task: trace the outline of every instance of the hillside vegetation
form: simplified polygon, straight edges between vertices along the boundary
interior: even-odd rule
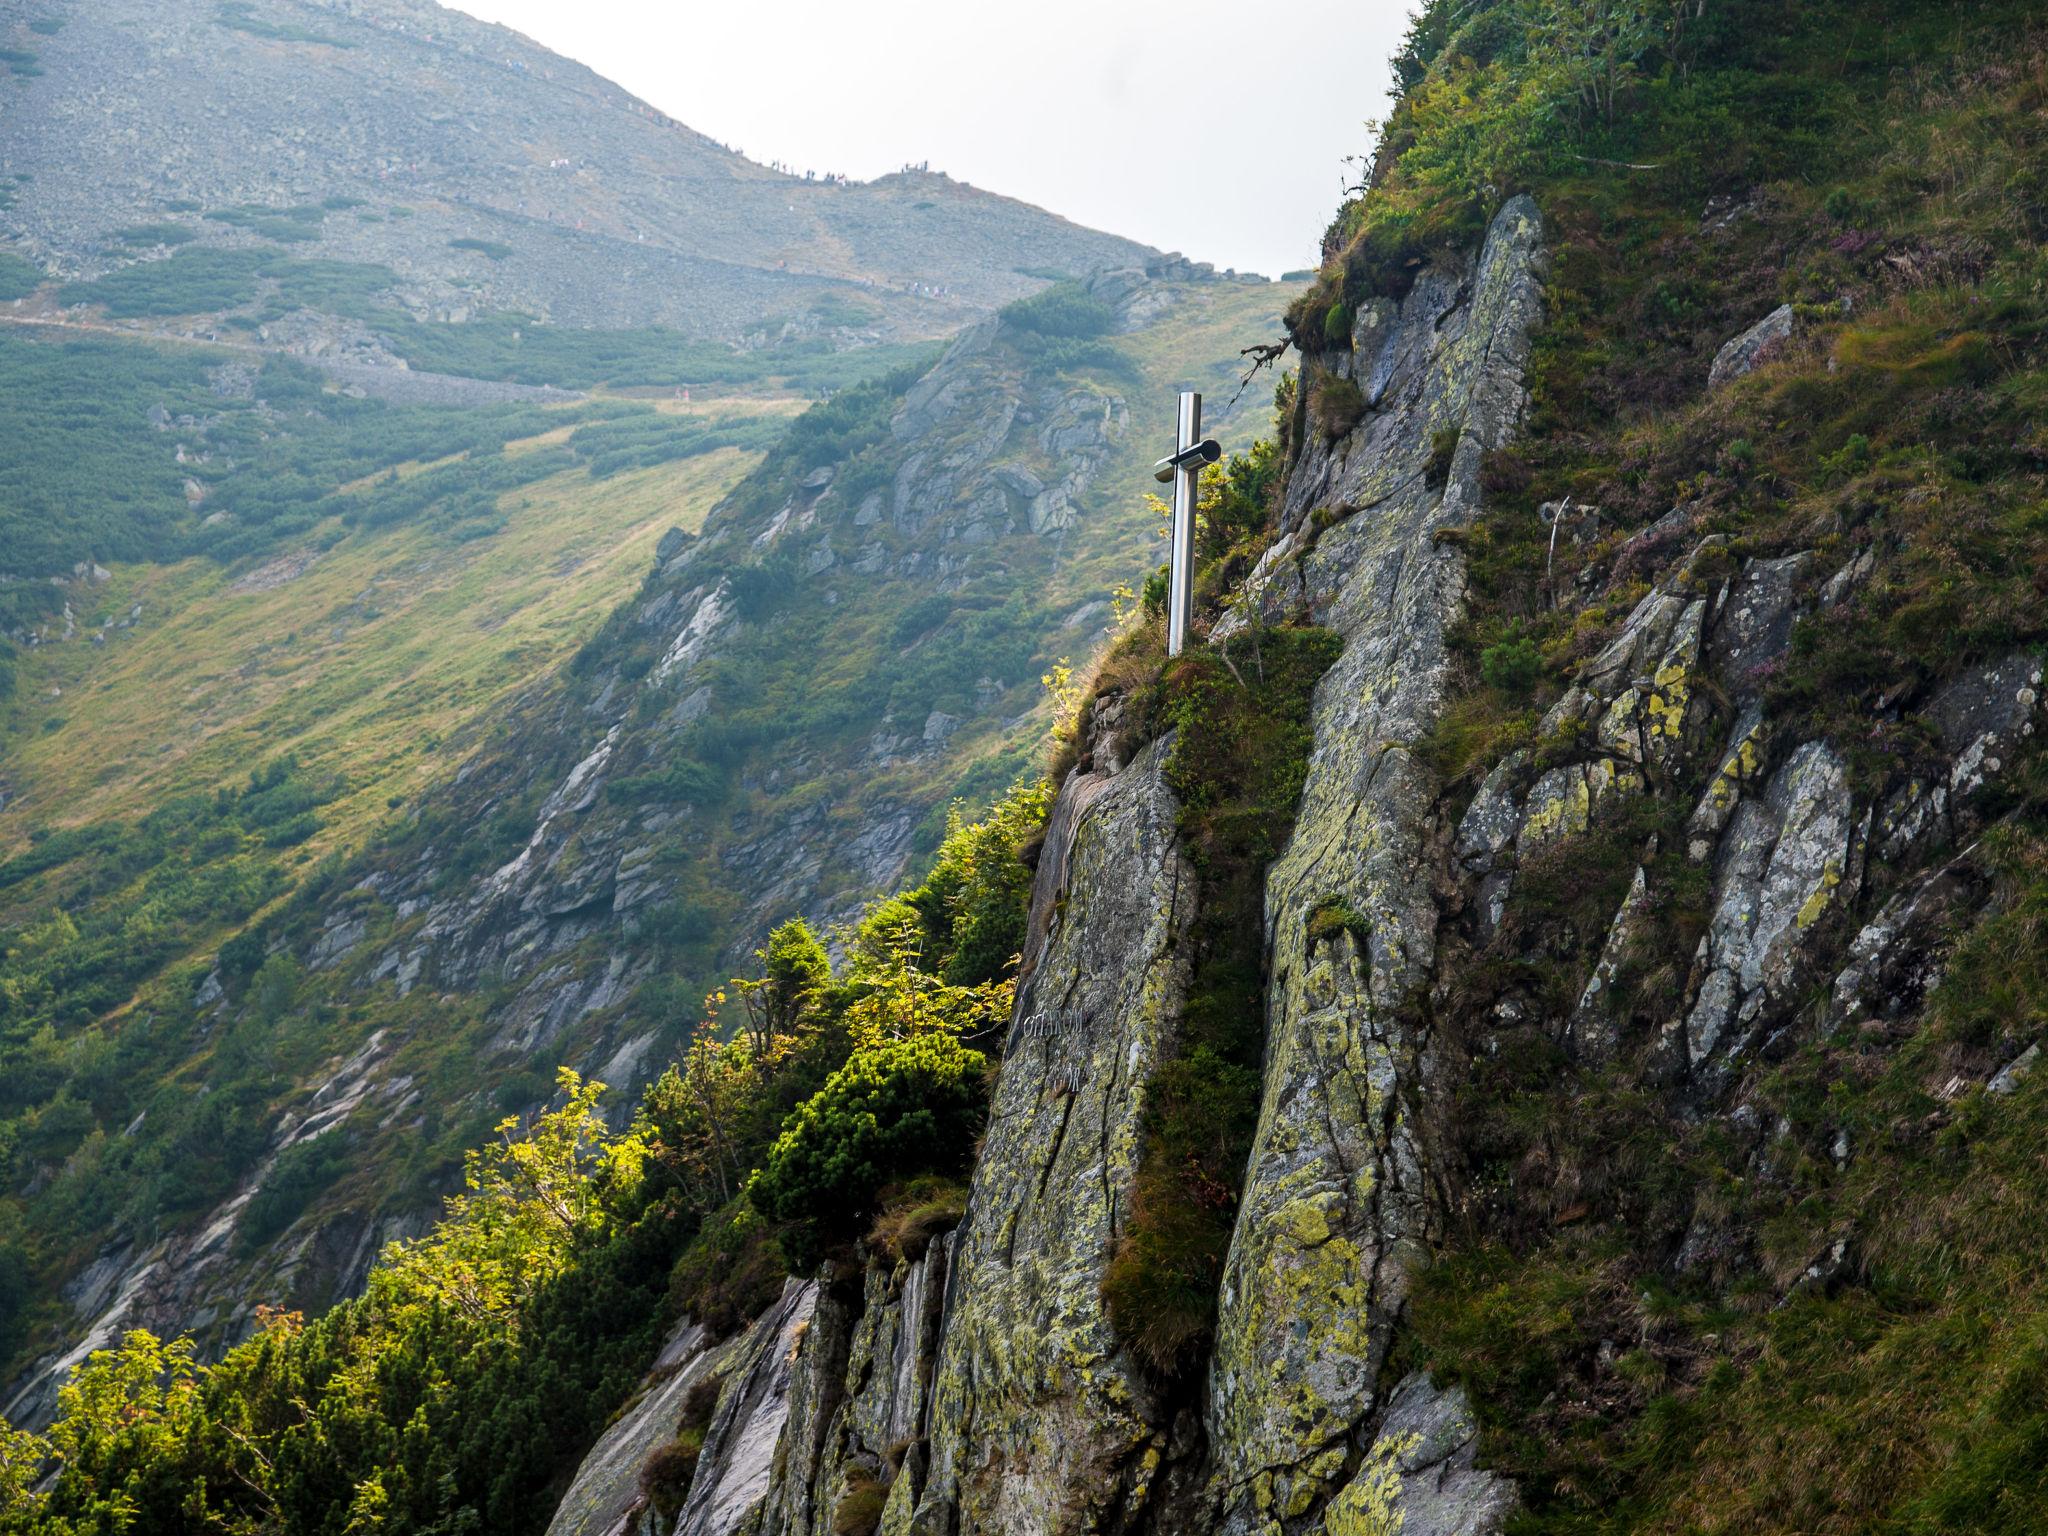
[[[289,1041],[270,1028],[295,991],[299,966],[278,956],[261,988],[270,999],[235,1040],[214,1038],[192,1002],[191,960],[220,950],[229,975],[265,965],[261,938],[222,950],[250,920],[290,895],[331,884],[339,864],[449,773],[508,700],[563,664],[640,575],[662,536],[690,531],[756,461],[798,402],[749,401],[692,413],[621,401],[549,407],[402,407],[338,394],[295,365],[129,343],[3,342],[0,351],[23,388],[8,395],[21,476],[9,516],[25,531],[60,530],[109,566],[60,582],[16,580],[0,692],[0,932],[0,1023],[11,1178],[58,1155],[72,1171],[8,1214],[0,1332],[14,1349],[31,1325],[30,1255],[71,1267],[100,1249],[110,1232],[147,1232],[216,1201],[263,1156],[278,1086],[325,1059],[341,1020],[311,1021]],[[168,974],[175,1006],[127,1019],[138,990]],[[135,1103],[113,1145],[93,1121],[116,1098]],[[332,1161],[317,1167],[298,1204],[345,1171]],[[62,490],[88,483],[128,492],[64,502]]]
[[[43,373],[83,398],[105,368],[107,419],[21,409],[42,464],[132,451],[145,489],[119,528],[157,557],[12,589],[44,606],[17,653],[5,729],[4,1011],[13,1286],[5,1347],[25,1364],[71,1336],[60,1287],[98,1262],[174,1265],[184,1284],[224,1296],[205,1347],[218,1350],[253,1324],[250,1294],[314,1310],[358,1285],[379,1238],[434,1207],[462,1156],[503,1113],[542,1105],[558,1060],[632,1090],[688,1045],[702,1000],[792,911],[851,921],[875,892],[936,856],[954,796],[982,806],[1030,767],[1042,725],[1039,677],[1108,622],[1108,592],[1158,559],[1152,515],[1120,490],[1148,450],[1123,423],[1125,391],[1233,378],[1227,358],[1276,317],[1273,293],[1215,283],[1171,288],[1175,324],[1118,334],[1110,307],[1062,289],[972,356],[978,390],[966,419],[892,435],[904,399],[939,386],[903,369],[808,408],[770,398],[524,402],[474,409],[355,400],[293,365],[190,349],[142,350],[155,374],[124,387],[130,343],[20,344]],[[1019,409],[1026,418],[1002,449],[1049,482],[1071,472],[1063,433],[1082,445],[1060,529],[1006,528],[995,547],[956,542],[957,510],[928,528],[851,522],[921,449]],[[520,916],[479,910],[611,721],[618,741],[565,868],[572,883],[623,866],[655,897],[594,927],[582,897],[533,900],[572,913],[543,944],[475,963]],[[667,567],[692,565],[728,583],[739,624],[690,673],[655,675],[684,622]],[[815,499],[826,475],[842,553],[817,569],[819,532],[788,512]],[[329,1147],[301,1141],[325,1105],[360,1089],[369,1105]],[[529,1021],[567,989],[596,998],[542,1045]],[[251,1235],[199,1250],[210,1214]],[[854,839],[880,812],[889,841],[861,856]],[[196,507],[175,476],[207,474]]]
[[[1742,561],[1816,550],[1811,580],[1858,560],[1854,600],[1812,607],[1758,683],[1777,751],[1818,735],[1846,756],[1857,794],[1881,804],[1939,751],[1926,709],[1949,682],[2048,637],[2044,323],[2048,323],[2048,42],[2029,6],[1708,4],[1429,5],[1415,26],[1372,189],[1331,226],[1323,282],[1291,317],[1310,399],[1341,412],[1341,382],[1325,372],[1357,308],[1437,239],[1468,237],[1500,191],[1534,188],[1552,235],[1552,268],[1523,441],[1488,465],[1489,509],[1468,539],[1476,603],[1462,635],[1466,682],[1430,746],[1463,801],[1511,748],[1569,761],[1574,743],[1540,736],[1537,721],[1658,580],[1701,591]],[[1658,1040],[1709,919],[1707,875],[1684,851],[1696,781],[1683,778],[1527,866],[1495,934],[1458,948],[1418,1006],[1472,1054],[1471,1076],[1448,1103],[1413,1106],[1445,1147],[1444,1254],[1421,1275],[1401,1354],[1470,1387],[1488,1427],[1487,1456],[1524,1490],[1515,1531],[2009,1531],[2048,1525],[2043,1469],[2041,1231],[2043,1083],[1987,1094],[1982,1080],[2040,1038],[2048,1008],[2029,949],[2048,819],[2038,748],[2028,745],[1984,813],[1991,829],[1960,857],[1990,881],[1989,906],[1955,914],[1924,1011],[1900,995],[1883,1022],[1842,1023],[1821,994],[1724,1095],[1674,1082]],[[1640,860],[1652,902],[1620,972],[1621,1052],[1600,1062],[1560,1037]],[[1792,334],[1748,380],[1704,389],[1718,348],[1784,302]],[[1869,912],[1908,881],[1872,863]],[[1761,1153],[1749,1125],[1778,1127]]]
[[[62,1395],[60,1417],[46,1439],[0,1427],[0,1529],[25,1533],[204,1530],[537,1529],[577,1456],[646,1367],[677,1308],[732,1331],[780,1290],[782,1272],[863,1238],[913,1253],[957,1216],[985,1088],[983,1047],[1007,1024],[1011,970],[1023,936],[1026,872],[1017,857],[1045,811],[1045,787],[1023,785],[980,825],[955,824],[925,882],[874,905],[847,939],[849,957],[836,976],[817,938],[799,920],[780,926],[758,956],[760,972],[717,994],[688,1053],[649,1088],[626,1129],[614,1132],[597,1109],[604,1086],[561,1071],[558,1108],[501,1123],[497,1139],[467,1157],[463,1186],[432,1235],[388,1250],[363,1295],[310,1322],[298,1313],[268,1312],[256,1336],[211,1368],[140,1330],[87,1365]],[[693,1447],[667,1461],[660,1499],[679,1497]],[[60,1470],[47,1489],[31,1486],[48,1456]],[[719,1028],[719,1007],[739,1016],[736,1034]]]
[[[362,1293],[313,1320],[276,1312],[213,1366],[141,1329],[82,1363],[47,1434],[0,1439],[0,1530],[533,1530],[682,1316],[728,1336],[808,1275],[820,1308],[783,1356],[762,1481],[808,1477],[871,1374],[907,1273],[975,1202],[941,1324],[1002,1331],[915,1359],[938,1404],[982,1409],[885,1447],[845,1441],[844,1477],[796,1489],[839,1536],[971,1507],[936,1447],[958,1434],[999,1490],[1064,1488],[1072,1528],[1209,1529],[1230,1499],[1285,1536],[1461,1532],[1467,1496],[1489,1532],[2000,1533],[2048,1529],[2047,1070],[2048,765],[2037,724],[2048,611],[2048,38],[2034,7],[1871,0],[1430,0],[1395,63],[1400,91],[1366,186],[1337,213],[1314,284],[1291,305],[1274,427],[1204,482],[1197,647],[1165,658],[1151,517],[1134,498],[1074,557],[1047,489],[1075,448],[1142,487],[1115,402],[1190,376],[1170,325],[1241,329],[1251,306],[1210,295],[1127,337],[1097,286],[1048,288],[934,366],[873,379],[810,411],[442,792],[355,864],[333,864],[272,913],[114,1021],[74,957],[184,909],[121,898],[94,932],[63,911],[8,935],[46,1025],[8,1057],[16,1188],[2,1215],[37,1240],[1,1283],[44,1300],[99,1226],[171,1215],[172,1151],[119,1125],[175,1123],[186,1153],[234,1143],[207,1189],[254,1188],[240,1232],[273,1244],[433,1190],[456,1146],[477,1146],[439,1227],[388,1249]],[[1512,438],[1477,456],[1422,389],[1373,402],[1394,299],[1473,275],[1473,245],[1540,208],[1542,303]],[[1149,785],[1168,916],[1135,1000],[1069,1020],[1064,997],[1019,1005],[1045,932],[1108,907],[1060,870],[1093,797]],[[301,765],[280,761],[121,840],[229,852],[194,906],[267,899],[256,847],[289,842],[338,798]],[[637,1470],[635,1519],[674,1519],[741,1390],[715,1375]],[[1314,494],[1383,409],[1417,411],[1412,479],[1366,508]],[[982,1210],[1053,1175],[1075,1123],[1101,1254]],[[1428,688],[1412,739],[1347,741],[1341,683]],[[540,1074],[538,1054],[667,1061],[630,1118],[604,1119],[590,1073]],[[357,1087],[375,1110],[268,1153],[257,1127],[319,1108],[318,1077]],[[1424,911],[1320,896],[1391,846]],[[1059,1292],[1074,1329],[1011,1327],[974,1285]],[[1315,1437],[1314,1456],[1225,1489],[1216,1469],[1287,1438]],[[117,849],[54,837],[3,868],[46,879]],[[1364,1193],[1315,1188],[1316,1137],[1365,1152]],[[1443,634],[1378,630],[1421,567]],[[1032,1461],[1110,1424],[1113,1476]],[[1073,1063],[1142,1070],[1114,1124]],[[1350,771],[1420,786],[1378,825]],[[1102,964],[1069,928],[1059,974],[1077,994]],[[127,1076],[165,1053],[190,1065],[143,1103]],[[1339,805],[1305,849],[1324,887],[1288,886],[1301,827]],[[1334,1053],[1282,1055],[1299,1001]],[[1222,1392],[1262,1347],[1300,1372]],[[1304,1259],[1232,1269],[1240,1248],[1285,1238]],[[1071,629],[1108,642],[1078,680],[1063,651]],[[1389,1428],[1420,1381],[1428,1434]],[[977,1162],[979,1133],[1030,1156]],[[1378,670],[1341,672],[1365,634]],[[1406,515],[1416,543],[1369,540]],[[1278,1429],[1242,1406],[1270,1389]]]

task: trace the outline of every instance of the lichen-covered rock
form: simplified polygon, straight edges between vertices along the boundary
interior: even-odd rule
[[[712,1341],[702,1327],[685,1319],[670,1335],[637,1400],[606,1431],[584,1459],[547,1528],[547,1536],[618,1536],[634,1527],[645,1503],[638,1476],[652,1452],[675,1438],[691,1389],[717,1371],[729,1348]]]
[[[1945,688],[1924,711],[1951,757],[1945,774],[1909,782],[1884,803],[1878,819],[1877,834],[1882,857],[1894,861],[1931,838],[1963,832],[1969,800],[2008,768],[2019,746],[2034,733],[2042,696],[2043,668],[2039,655],[2018,651],[1998,662],[1964,675]]]
[[[1751,372],[1788,341],[1795,329],[1795,311],[1789,303],[1773,311],[1753,327],[1728,341],[1718,352],[1710,370],[1709,388],[1717,388]]]
[[[1737,720],[1723,754],[1686,826],[1688,857],[1697,863],[1709,859],[1743,795],[1753,792],[1764,768],[1767,737],[1762,708],[1752,703]]]
[[[1412,751],[1439,717],[1448,663],[1446,638],[1465,597],[1463,556],[1437,532],[1463,525],[1478,508],[1481,457],[1506,442],[1519,419],[1528,336],[1540,305],[1540,217],[1528,199],[1515,199],[1497,216],[1476,266],[1428,268],[1382,329],[1367,375],[1377,408],[1340,444],[1309,444],[1290,477],[1285,514],[1296,528],[1314,507],[1344,504],[1362,509],[1329,527],[1304,555],[1265,567],[1266,592],[1294,592],[1316,620],[1344,636],[1345,651],[1315,691],[1313,748],[1294,834],[1267,881],[1271,973],[1264,1103],[1223,1285],[1205,1416],[1223,1529],[1260,1532],[1313,1519],[1342,1486],[1375,1407],[1374,1382],[1403,1290],[1402,1265],[1423,1230],[1420,1173],[1394,1090],[1399,1075],[1420,1071],[1427,1043],[1412,1034],[1403,1006],[1432,963],[1437,916],[1421,853],[1436,789]],[[1368,932],[1309,945],[1308,918],[1332,897],[1367,917]],[[1441,492],[1427,474],[1434,433],[1459,433]]]
[[[866,1317],[829,1269],[821,1279],[812,1313],[795,1345],[788,1375],[787,1406],[774,1447],[765,1491],[754,1526],[757,1530],[789,1536],[830,1527],[839,1463],[828,1451],[828,1434],[842,1408],[851,1335]]]
[[[1511,1482],[1476,1467],[1478,1428],[1462,1388],[1438,1388],[1427,1374],[1407,1376],[1392,1392],[1377,1435],[1357,1473],[1327,1509],[1322,1525],[1326,1536],[1493,1536],[1519,1504]]]
[[[1830,1023],[1883,1022],[1912,1017],[1938,979],[1955,918],[1980,903],[1986,879],[1972,848],[1892,897],[1850,943],[1847,962],[1834,981],[1829,1013]]]
[[[1672,584],[1653,590],[1640,600],[1617,636],[1581,668],[1571,688],[1545,715],[1539,733],[1547,740],[1571,739],[1583,743],[1583,757],[1549,769],[1524,789],[1529,753],[1514,752],[1491,771],[1460,823],[1452,849],[1465,870],[1480,877],[1475,895],[1480,933],[1487,936],[1498,925],[1520,858],[1590,829],[1610,804],[1674,780],[1698,747],[1707,714],[1695,686],[1707,643],[1709,602],[1678,589],[1690,581],[1688,561]]]
[[[1719,601],[1711,653],[1712,663],[1725,688],[1738,698],[1749,698],[1758,691],[1770,665],[1785,652],[1800,611],[1799,584],[1811,563],[1810,554],[1799,553],[1772,560],[1750,559],[1725,589]]]
[[[1731,819],[1716,864],[1716,903],[1696,959],[1693,999],[1682,1024],[1685,1064],[1696,1071],[1713,1058],[1735,1052],[1805,980],[1806,933],[1854,896],[1860,882],[1866,826],[1854,814],[1845,766],[1826,743],[1810,742],[1798,747],[1771,778],[1763,796],[1741,800]]]
[[[798,1353],[789,1414],[775,1458],[770,1493],[762,1508],[761,1530],[788,1536],[834,1536],[839,1505],[857,1485],[907,1483],[902,1501],[906,1506],[922,1483],[923,1459],[909,1455],[927,1433],[927,1414],[953,1235],[938,1237],[915,1261],[868,1265],[857,1309],[841,1296],[824,1295]]]
[[[1144,1505],[1165,1442],[1162,1404],[1109,1328],[1100,1297],[1102,1278],[1122,1226],[1140,1150],[1143,1094],[1154,1066],[1171,1042],[1185,991],[1197,882],[1176,842],[1176,805],[1162,775],[1170,739],[1156,742],[1111,781],[1077,773],[1061,793],[1086,809],[1054,812],[1068,847],[1045,849],[1040,881],[1065,879],[1065,901],[1037,914],[1046,935],[1019,1002],[973,1184],[968,1220],[957,1236],[948,1310],[931,1410],[930,1472],[915,1514],[919,1532],[1088,1530],[1112,1525]]]

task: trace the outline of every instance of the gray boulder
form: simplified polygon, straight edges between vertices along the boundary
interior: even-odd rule
[[[1787,342],[1795,329],[1794,311],[1790,303],[1781,306],[1751,328],[1727,342],[1719,351],[1710,369],[1709,388],[1718,388],[1751,372]]]

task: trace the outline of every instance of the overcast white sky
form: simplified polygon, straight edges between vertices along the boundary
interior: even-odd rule
[[[866,179],[919,160],[979,186],[1037,203],[1070,218],[1202,260],[1272,275],[1315,264],[1317,239],[1339,201],[1344,157],[1369,149],[1365,120],[1384,114],[1389,59],[1406,28],[1409,0],[909,0],[452,0],[464,12],[508,25],[608,76],[677,119],[758,159]]]

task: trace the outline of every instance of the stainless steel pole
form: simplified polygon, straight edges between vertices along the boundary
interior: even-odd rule
[[[1168,621],[1167,656],[1178,656],[1184,648],[1192,618],[1193,546],[1194,522],[1201,462],[1180,465],[1175,471],[1167,603]],[[1179,394],[1176,454],[1184,454],[1199,441],[1201,430],[1201,394],[1185,390]]]

